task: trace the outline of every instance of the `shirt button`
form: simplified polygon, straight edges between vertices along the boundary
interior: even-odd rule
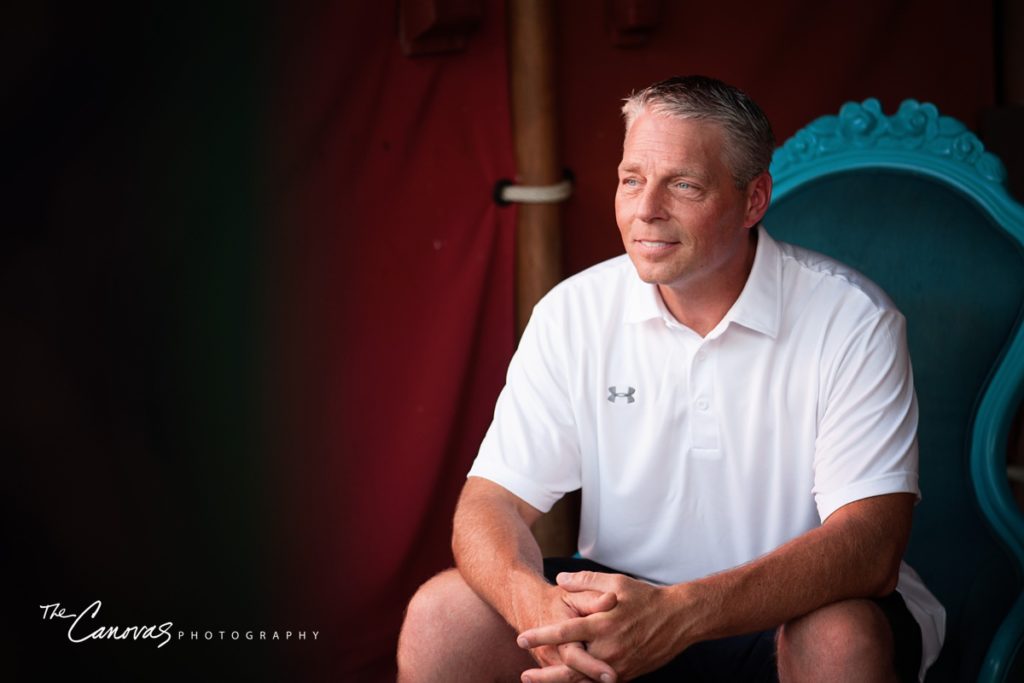
[[[701,399],[696,402],[697,408],[701,411],[705,411],[709,408],[709,403],[707,399]]]
[[[703,351],[699,351],[696,355],[696,359],[699,363],[700,362],[704,361],[706,358],[706,353]]]

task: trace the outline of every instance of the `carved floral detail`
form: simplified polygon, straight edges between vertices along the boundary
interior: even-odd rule
[[[842,106],[839,113],[839,121],[838,125],[840,134],[847,143],[860,147],[871,146],[886,130],[886,120],[877,99],[870,99],[861,104],[849,102]]]
[[[812,159],[818,154],[818,149],[819,145],[817,137],[807,129],[803,129],[799,131],[785,143],[785,148],[792,158],[797,159],[802,161]]]
[[[952,154],[956,159],[973,164],[984,152],[984,148],[980,141],[972,133],[963,133],[954,140],[952,146]]]
[[[896,114],[890,120],[890,129],[895,137],[901,141],[901,146],[905,148],[916,148],[933,139],[938,135],[939,127],[939,116],[937,108],[931,103],[919,103],[915,100],[904,100]]]
[[[935,105],[910,99],[903,101],[895,114],[887,117],[877,99],[869,98],[860,103],[848,102],[841,107],[838,114],[820,117],[791,137],[774,154],[772,172],[778,175],[811,160],[838,155],[850,150],[877,149],[918,150],[964,164],[987,181],[1001,184],[1005,177],[1005,171],[998,159],[986,151],[981,141],[960,122],[950,117],[940,115]]]

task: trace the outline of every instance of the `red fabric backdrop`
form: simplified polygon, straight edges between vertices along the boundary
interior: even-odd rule
[[[457,494],[490,416],[513,346],[512,235],[515,209],[498,209],[489,198],[495,180],[514,176],[508,115],[503,2],[486,2],[483,24],[463,53],[412,59],[402,57],[396,37],[397,3],[322,3],[289,10],[282,22],[282,65],[276,93],[280,157],[273,166],[275,186],[283,189],[279,231],[271,246],[279,383],[273,401],[284,417],[276,467],[284,494],[270,505],[279,512],[280,580],[290,588],[284,608],[322,627],[327,643],[307,672],[340,675],[343,680],[389,680],[403,606],[419,583],[450,563],[450,520]],[[878,95],[889,111],[905,96],[928,100],[973,126],[993,97],[991,8],[947,0],[872,1],[850,6],[798,0],[767,5],[662,2],[662,21],[647,47],[626,50],[610,46],[602,4],[576,0],[559,3],[559,80],[565,164],[575,172],[577,188],[565,211],[565,272],[572,272],[620,252],[611,206],[622,133],[616,103],[632,89],[676,73],[708,73],[748,90],[766,109],[781,140],[815,116],[835,112],[843,101]]]
[[[488,6],[481,28],[464,53],[411,59],[404,57],[395,38],[396,3],[364,3],[355,11],[346,3],[331,3],[305,15],[289,10],[281,99],[282,159],[277,164],[286,193],[281,234],[274,251],[287,284],[279,309],[284,371],[281,405],[290,410],[278,468],[289,495],[284,527],[294,609],[329,633],[330,647],[316,649],[325,660],[309,663],[318,672],[341,674],[342,680],[388,680],[402,609],[416,586],[432,573],[450,564],[450,519],[461,484],[485,430],[513,348],[512,241],[515,209],[497,207],[490,198],[495,181],[515,174],[509,128],[502,7]]]

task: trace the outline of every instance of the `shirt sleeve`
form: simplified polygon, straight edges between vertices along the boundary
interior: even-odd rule
[[[569,358],[571,353],[566,333],[562,330],[550,301],[544,299],[535,309],[509,366],[505,385],[497,400],[494,417],[468,475],[485,478],[505,488],[542,512],[546,512],[566,493],[581,487],[579,438],[568,389]]]
[[[918,412],[910,360],[906,345],[905,318],[895,309],[887,309],[866,319],[855,328],[837,355],[826,384],[823,412],[816,441],[813,492],[820,519],[824,521],[837,509],[853,501],[884,494],[906,492],[919,496],[917,427]]]

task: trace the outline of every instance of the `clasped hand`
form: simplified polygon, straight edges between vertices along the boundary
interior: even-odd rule
[[[580,603],[573,615],[523,631],[516,640],[520,647],[531,650],[542,667],[528,670],[521,675],[524,683],[574,683],[585,679],[609,683],[630,679],[663,666],[687,646],[677,619],[680,608],[677,596],[666,588],[652,585],[623,575],[584,571],[558,574],[557,585],[564,593],[565,605]],[[584,605],[582,595],[590,595]],[[556,648],[557,656],[552,655],[551,648]]]

